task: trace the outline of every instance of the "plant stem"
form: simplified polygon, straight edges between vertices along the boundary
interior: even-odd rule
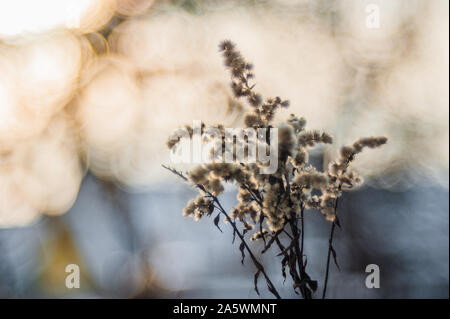
[[[291,212],[290,225],[293,236],[295,253],[297,256],[297,262],[299,269],[299,273],[300,281],[304,280],[305,274],[305,273],[303,265],[303,257],[301,253],[299,242],[300,235],[298,229],[297,225],[295,223],[295,213]],[[311,295],[309,290],[305,287],[301,287],[300,289],[303,297],[305,299],[311,299]]]
[[[304,211],[304,207],[302,204],[301,211],[301,243],[300,252],[303,257],[304,240]]]
[[[329,242],[328,252],[327,259],[326,267],[326,271],[323,290],[322,299],[325,299],[327,286],[328,282],[329,273],[329,269],[331,257],[332,247],[332,243],[334,235],[334,232],[336,224],[335,219],[332,223],[330,231]],[[339,196],[336,200],[335,205],[334,212],[335,210],[335,214],[337,217],[337,209]]]

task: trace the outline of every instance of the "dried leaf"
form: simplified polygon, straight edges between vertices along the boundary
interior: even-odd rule
[[[258,296],[260,295],[257,285],[258,278],[261,271],[258,269],[254,276],[254,288]]]
[[[282,275],[284,279],[283,284],[285,283],[286,279],[286,268],[288,260],[288,258],[285,254],[285,256],[281,262],[282,266]]]
[[[217,228],[218,228],[221,233],[222,231],[219,226],[218,223],[219,225],[220,217],[220,212],[214,219],[214,223]]]
[[[318,282],[315,280],[309,280],[308,283],[309,287],[313,290],[314,293],[317,290],[318,286]]]
[[[298,283],[298,282],[293,284],[294,291],[296,291],[297,288],[299,288],[305,296],[305,298],[310,299],[311,295],[311,291],[308,287],[307,285],[313,285],[314,288],[317,289],[317,282],[309,283],[312,281],[309,279],[309,275],[308,277],[303,279]],[[314,285],[315,283],[315,287]]]
[[[245,254],[244,252],[245,246],[244,242],[242,242],[239,247],[239,249],[241,252],[242,256],[241,263],[244,264]]]
[[[289,267],[291,271],[291,275],[295,281],[294,277],[295,278],[297,276],[293,275],[295,274],[296,264],[296,257],[295,253],[294,253],[291,248],[289,255],[287,256],[289,257],[288,262]]]
[[[302,279],[301,281],[293,284],[294,291],[297,288],[301,289],[306,287],[306,279]]]

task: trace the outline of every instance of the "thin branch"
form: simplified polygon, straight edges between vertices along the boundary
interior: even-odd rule
[[[300,252],[303,257],[304,245],[304,226],[304,207],[305,206],[301,205],[301,218],[300,216],[301,222],[301,241]],[[298,219],[297,220],[298,222]]]
[[[295,238],[294,237],[288,233],[285,229],[282,229],[282,230],[291,240]]]
[[[186,177],[180,172],[175,169],[168,167],[163,164],[162,163],[162,167],[168,170],[174,174],[178,176],[184,180],[184,181],[188,182],[188,178]]]
[[[335,219],[332,223],[330,231],[329,242],[327,257],[326,269],[322,299],[325,299],[326,295],[327,286],[328,284],[329,270],[330,265],[331,255],[333,248],[332,244],[337,220],[337,213],[338,201],[339,197],[337,197],[335,203],[334,209]],[[343,174],[345,174],[349,164],[356,154],[354,152],[345,162],[346,166],[342,173]],[[338,187],[338,191],[341,191],[342,187],[342,186],[341,182]]]
[[[297,227],[295,224],[295,213],[291,211],[291,217],[289,222],[294,239],[293,238],[294,244],[295,253],[297,256],[297,262],[299,269],[299,273],[301,283],[306,276],[307,277],[304,270],[303,257],[300,252],[299,239],[300,235]],[[312,298],[310,290],[305,286],[300,286],[300,290],[304,299],[310,299]]]
[[[335,219],[332,223],[330,231],[329,242],[328,252],[327,257],[326,270],[323,290],[322,299],[325,299],[326,295],[327,285],[328,284],[329,270],[331,257],[331,253],[333,249],[332,243],[333,241],[334,233],[336,224],[336,220]],[[336,200],[334,210],[336,216],[337,218],[337,209],[339,196]]]

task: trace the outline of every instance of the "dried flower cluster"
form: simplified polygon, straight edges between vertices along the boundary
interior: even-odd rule
[[[278,126],[278,168],[274,174],[262,174],[260,169],[264,164],[258,161],[254,163],[224,163],[214,156],[211,163],[200,165],[186,175],[173,169],[170,170],[196,186],[200,191],[200,195],[194,200],[190,201],[184,211],[184,216],[193,216],[198,220],[205,215],[211,215],[216,209],[219,215],[213,220],[218,228],[219,216],[223,215],[241,241],[240,249],[244,258],[246,250],[257,268],[255,276],[255,288],[258,293],[257,280],[260,274],[264,275],[270,290],[276,297],[280,297],[261,265],[252,252],[245,238],[247,232],[254,232],[249,236],[251,241],[261,240],[264,244],[263,254],[274,244],[280,249],[282,272],[286,279],[286,267],[292,279],[295,292],[300,292],[304,298],[312,298],[312,292],[317,289],[317,281],[311,279],[306,272],[306,263],[303,251],[304,243],[304,226],[305,210],[316,210],[321,212],[328,221],[332,222],[332,233],[335,225],[340,225],[337,216],[337,203],[343,189],[361,184],[361,178],[348,168],[350,164],[365,147],[374,148],[387,143],[386,137],[376,137],[362,138],[350,146],[341,147],[339,159],[329,164],[329,171],[321,172],[308,163],[308,150],[319,144],[332,144],[332,137],[326,132],[305,130],[306,120],[293,114],[285,122]],[[289,107],[289,102],[278,97],[265,99],[256,91],[251,83],[253,66],[245,60],[230,41],[225,41],[220,44],[226,66],[231,72],[232,81],[231,87],[236,99],[246,98],[250,109],[244,120],[246,127],[257,128],[271,128],[275,111],[279,108]],[[224,210],[217,197],[224,191],[223,182],[232,182],[238,186],[237,203],[229,212]],[[217,142],[224,143],[225,136],[222,125],[216,125],[222,133]],[[168,143],[169,148],[176,147],[179,140],[171,138]],[[265,141],[267,148],[271,147],[272,136],[266,136]],[[335,258],[331,234],[329,250]],[[328,276],[329,256],[326,267]],[[235,143],[246,143],[244,139]],[[288,244],[283,243],[287,238]]]

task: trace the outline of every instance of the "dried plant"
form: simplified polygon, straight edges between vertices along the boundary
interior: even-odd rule
[[[335,227],[340,225],[337,214],[338,200],[344,190],[361,184],[361,178],[349,167],[355,156],[365,148],[376,148],[386,143],[388,138],[382,137],[361,138],[352,145],[341,147],[339,158],[329,164],[328,171],[322,172],[308,164],[309,150],[317,144],[332,144],[332,137],[325,132],[305,130],[306,120],[291,114],[287,121],[278,126],[278,167],[273,174],[262,174],[260,170],[265,164],[258,161],[254,163],[225,163],[222,157],[212,154],[211,162],[200,165],[186,173],[164,166],[187,182],[195,186],[199,191],[199,195],[188,203],[183,212],[183,216],[191,216],[197,220],[217,212],[214,223],[220,229],[219,224],[221,214],[233,230],[233,243],[237,235],[240,242],[239,248],[242,255],[242,264],[247,253],[256,268],[254,279],[254,287],[259,296],[257,283],[259,276],[263,276],[271,293],[277,298],[281,298],[274,284],[270,279],[261,262],[256,257],[248,241],[262,241],[264,245],[261,254],[265,253],[272,247],[278,247],[282,274],[285,280],[288,272],[292,280],[295,293],[300,293],[303,298],[310,299],[318,286],[318,282],[310,277],[306,271],[307,261],[304,251],[305,241],[305,210],[319,210],[331,225],[324,288],[322,297],[325,298],[331,255],[337,265],[333,241]],[[220,50],[223,54],[225,65],[231,72],[231,87],[236,99],[246,99],[251,110],[245,115],[244,122],[247,128],[271,128],[275,110],[289,106],[289,102],[278,97],[265,99],[256,91],[251,83],[253,66],[245,60],[230,41],[223,41],[220,45]],[[218,196],[224,191],[224,182],[233,183],[238,187],[237,205],[228,212],[219,201]],[[226,135],[222,124],[211,127],[221,132],[221,137],[216,138],[216,142],[225,145]],[[168,144],[170,149],[178,146],[180,139],[171,135]],[[275,138],[269,135],[264,138],[267,148],[273,147],[270,142]],[[234,144],[245,143],[249,140],[236,138]],[[192,127],[187,126],[190,136],[193,132]],[[208,131],[207,127],[202,123],[202,131]],[[250,152],[248,147],[244,150],[248,156]],[[235,151],[226,148],[226,152]]]

